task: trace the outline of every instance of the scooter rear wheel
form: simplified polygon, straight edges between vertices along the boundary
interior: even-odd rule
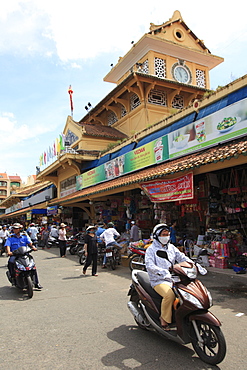
[[[192,341],[192,345],[195,351],[202,360],[207,363],[211,365],[216,365],[223,361],[226,353],[226,344],[224,336],[220,328],[211,324],[199,321],[196,322],[200,336],[204,342],[200,343],[199,341],[193,328]]]
[[[27,276],[26,279],[27,289],[28,297],[31,298],[33,297],[33,284],[30,276]]]
[[[110,257],[109,260],[110,266],[112,270],[115,270],[116,268],[116,259],[114,257]]]

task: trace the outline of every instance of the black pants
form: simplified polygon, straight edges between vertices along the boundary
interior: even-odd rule
[[[97,272],[97,253],[93,253],[95,254],[88,254],[87,257],[85,264],[83,268],[83,271],[87,271],[86,270],[91,264],[92,262],[92,275],[95,275]]]
[[[60,255],[61,257],[66,255],[66,240],[59,240]]]

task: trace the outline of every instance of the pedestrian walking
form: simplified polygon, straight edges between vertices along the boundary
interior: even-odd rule
[[[131,226],[132,224],[130,231],[130,241],[134,242],[139,241],[139,229],[137,225],[136,226],[135,221],[131,221]]]
[[[43,250],[45,247],[50,248],[48,244],[49,234],[48,226],[46,225],[44,225],[44,227],[41,233],[41,237],[40,244]]]
[[[58,238],[60,251],[60,257],[66,257],[66,243],[67,239],[66,234],[66,226],[63,222],[62,224],[61,222],[59,230],[59,234]]]
[[[98,276],[97,273],[97,262],[98,246],[96,232],[96,228],[98,227],[93,226],[89,226],[86,230],[87,234],[83,237],[85,242],[84,247],[86,259],[82,272],[85,276],[87,268],[92,264],[92,276]]]

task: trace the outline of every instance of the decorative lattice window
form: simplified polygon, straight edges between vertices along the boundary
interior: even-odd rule
[[[132,110],[138,107],[141,103],[139,98],[137,94],[133,94],[130,98],[130,109]]]
[[[205,71],[197,69],[196,70],[196,85],[203,88],[206,88],[206,78]]]
[[[127,113],[127,111],[123,105],[121,108],[121,117],[124,117]]]
[[[71,145],[76,141],[79,140],[79,137],[71,131],[69,130],[68,130],[65,138],[65,142],[68,142],[70,146]]]
[[[167,96],[165,92],[160,90],[156,90],[154,89],[150,91],[148,98],[148,103],[154,104],[158,105],[167,106]]]
[[[118,121],[118,119],[116,115],[113,111],[110,111],[108,114],[108,118],[107,116],[108,121],[108,125],[110,126],[114,124],[114,123]]]
[[[149,72],[149,67],[148,60],[145,60],[142,64],[142,73],[148,74]]]
[[[165,78],[166,76],[166,61],[164,59],[155,57],[154,64],[155,64],[154,66],[155,72],[155,76],[162,78]]]
[[[180,109],[184,108],[184,97],[180,95],[176,95],[173,100],[172,103],[172,108]]]

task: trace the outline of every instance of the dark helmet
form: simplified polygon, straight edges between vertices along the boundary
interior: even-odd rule
[[[159,234],[160,236],[161,231],[166,230],[170,231],[170,229],[168,225],[166,224],[157,224],[153,229],[153,238],[157,240],[158,240]]]
[[[115,225],[111,222],[110,221],[107,225],[108,228],[113,228],[114,226]]]

